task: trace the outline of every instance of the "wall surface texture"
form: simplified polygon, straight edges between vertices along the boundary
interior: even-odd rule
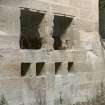
[[[99,25],[98,18],[98,0],[0,0],[0,60],[0,95],[5,97],[9,105],[69,105],[70,103],[74,103],[80,101],[86,101],[87,97],[91,98],[91,97],[95,95],[98,88],[105,77],[103,53],[100,41],[98,23]],[[42,47],[39,49],[24,49],[20,48],[20,37],[22,33],[22,27],[21,23],[22,15],[22,10],[29,11],[37,14],[40,13],[44,14],[44,16],[40,23],[40,25],[37,30],[42,38]],[[55,51],[53,45],[54,43],[54,39],[51,34],[54,34],[54,29],[56,21],[54,25],[54,18],[57,22],[56,17],[63,17],[67,17],[72,19],[72,22],[67,26],[62,35],[61,40],[62,45]],[[64,21],[61,26],[62,27],[66,22]],[[24,68],[25,73],[21,74]],[[27,31],[29,33],[29,37],[32,35]],[[22,70],[22,63],[24,65]],[[39,17],[38,19],[37,23],[39,21]],[[25,64],[25,70],[24,66]]]

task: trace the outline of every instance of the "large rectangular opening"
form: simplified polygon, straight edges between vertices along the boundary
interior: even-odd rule
[[[70,29],[70,26],[72,22],[73,18],[68,17],[64,16],[60,16],[56,15],[54,17],[54,22],[53,20],[54,24],[53,31],[53,36],[52,36],[54,39],[54,45],[53,45],[55,50],[59,50],[66,49],[69,39],[68,37],[70,37],[70,34],[73,34],[69,32],[71,31],[68,32],[68,29]],[[63,40],[64,37],[64,42]],[[64,44],[65,42],[65,46]]]
[[[30,11],[30,10],[26,8],[21,10],[21,15],[20,20],[21,28],[20,43],[20,48],[23,49],[40,49],[42,45],[42,38],[40,36],[39,28],[41,23],[43,19],[45,14],[43,13]]]

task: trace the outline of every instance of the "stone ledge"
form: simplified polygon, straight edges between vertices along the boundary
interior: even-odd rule
[[[53,62],[65,62],[69,61],[70,62],[74,61],[80,57],[82,53],[81,54],[79,50],[51,50],[53,51],[47,50],[41,50],[43,49],[39,50],[2,50],[1,48],[0,53],[0,59],[2,60],[0,60],[3,64],[4,61],[5,65],[7,63],[8,65],[8,62],[15,63],[15,64],[21,62],[19,63],[24,62],[31,62],[29,63],[34,62],[50,62],[48,63]]]

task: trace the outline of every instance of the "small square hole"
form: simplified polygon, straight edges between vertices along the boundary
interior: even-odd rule
[[[55,74],[57,74],[60,69],[61,63],[62,62],[56,62],[55,65]]]
[[[45,74],[45,68],[44,67],[45,63],[43,62],[39,62],[41,63],[36,63],[36,76],[39,76]]]
[[[31,63],[21,63],[21,76],[26,76],[28,74]]]
[[[72,62],[68,62],[68,72],[70,72],[72,70],[73,66],[74,63]]]

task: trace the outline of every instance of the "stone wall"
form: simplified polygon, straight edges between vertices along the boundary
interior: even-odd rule
[[[103,55],[100,42],[98,24],[98,0],[20,0],[0,0],[0,14],[1,12],[0,21],[0,80],[0,94],[4,96],[10,105],[34,105],[32,104],[39,105],[67,105],[71,103],[74,103],[78,101],[86,101],[87,97],[89,98],[95,94],[98,87],[104,78],[104,64]],[[41,39],[41,48],[36,49],[32,47],[34,45],[30,45],[29,47],[24,46],[24,48],[20,46],[20,41],[21,35],[25,34],[28,38],[32,39],[32,32],[35,32],[34,29],[37,30],[40,36],[39,39]],[[29,16],[29,13],[36,19],[35,23],[35,27],[32,21],[28,26],[20,19],[25,18],[25,16]],[[58,41],[60,40],[61,44],[55,50],[53,46],[54,42],[54,38]],[[25,24],[28,28],[29,25],[33,31],[25,31],[24,26],[22,30],[22,28]],[[38,19],[42,17],[38,14],[40,13],[45,14],[40,22]],[[69,20],[72,19],[69,25],[65,24],[65,20]],[[60,33],[61,37],[55,36],[53,39],[54,33]],[[22,10],[24,10],[26,15],[22,16]],[[59,30],[54,30],[54,26],[58,28],[55,29],[59,28]],[[26,18],[26,23],[30,22]],[[57,21],[54,25],[54,19]],[[35,17],[36,15],[40,17],[39,18]],[[62,24],[65,26],[62,29]],[[27,42],[28,43],[26,39],[23,43]],[[31,16],[30,19],[32,18],[34,20]]]

